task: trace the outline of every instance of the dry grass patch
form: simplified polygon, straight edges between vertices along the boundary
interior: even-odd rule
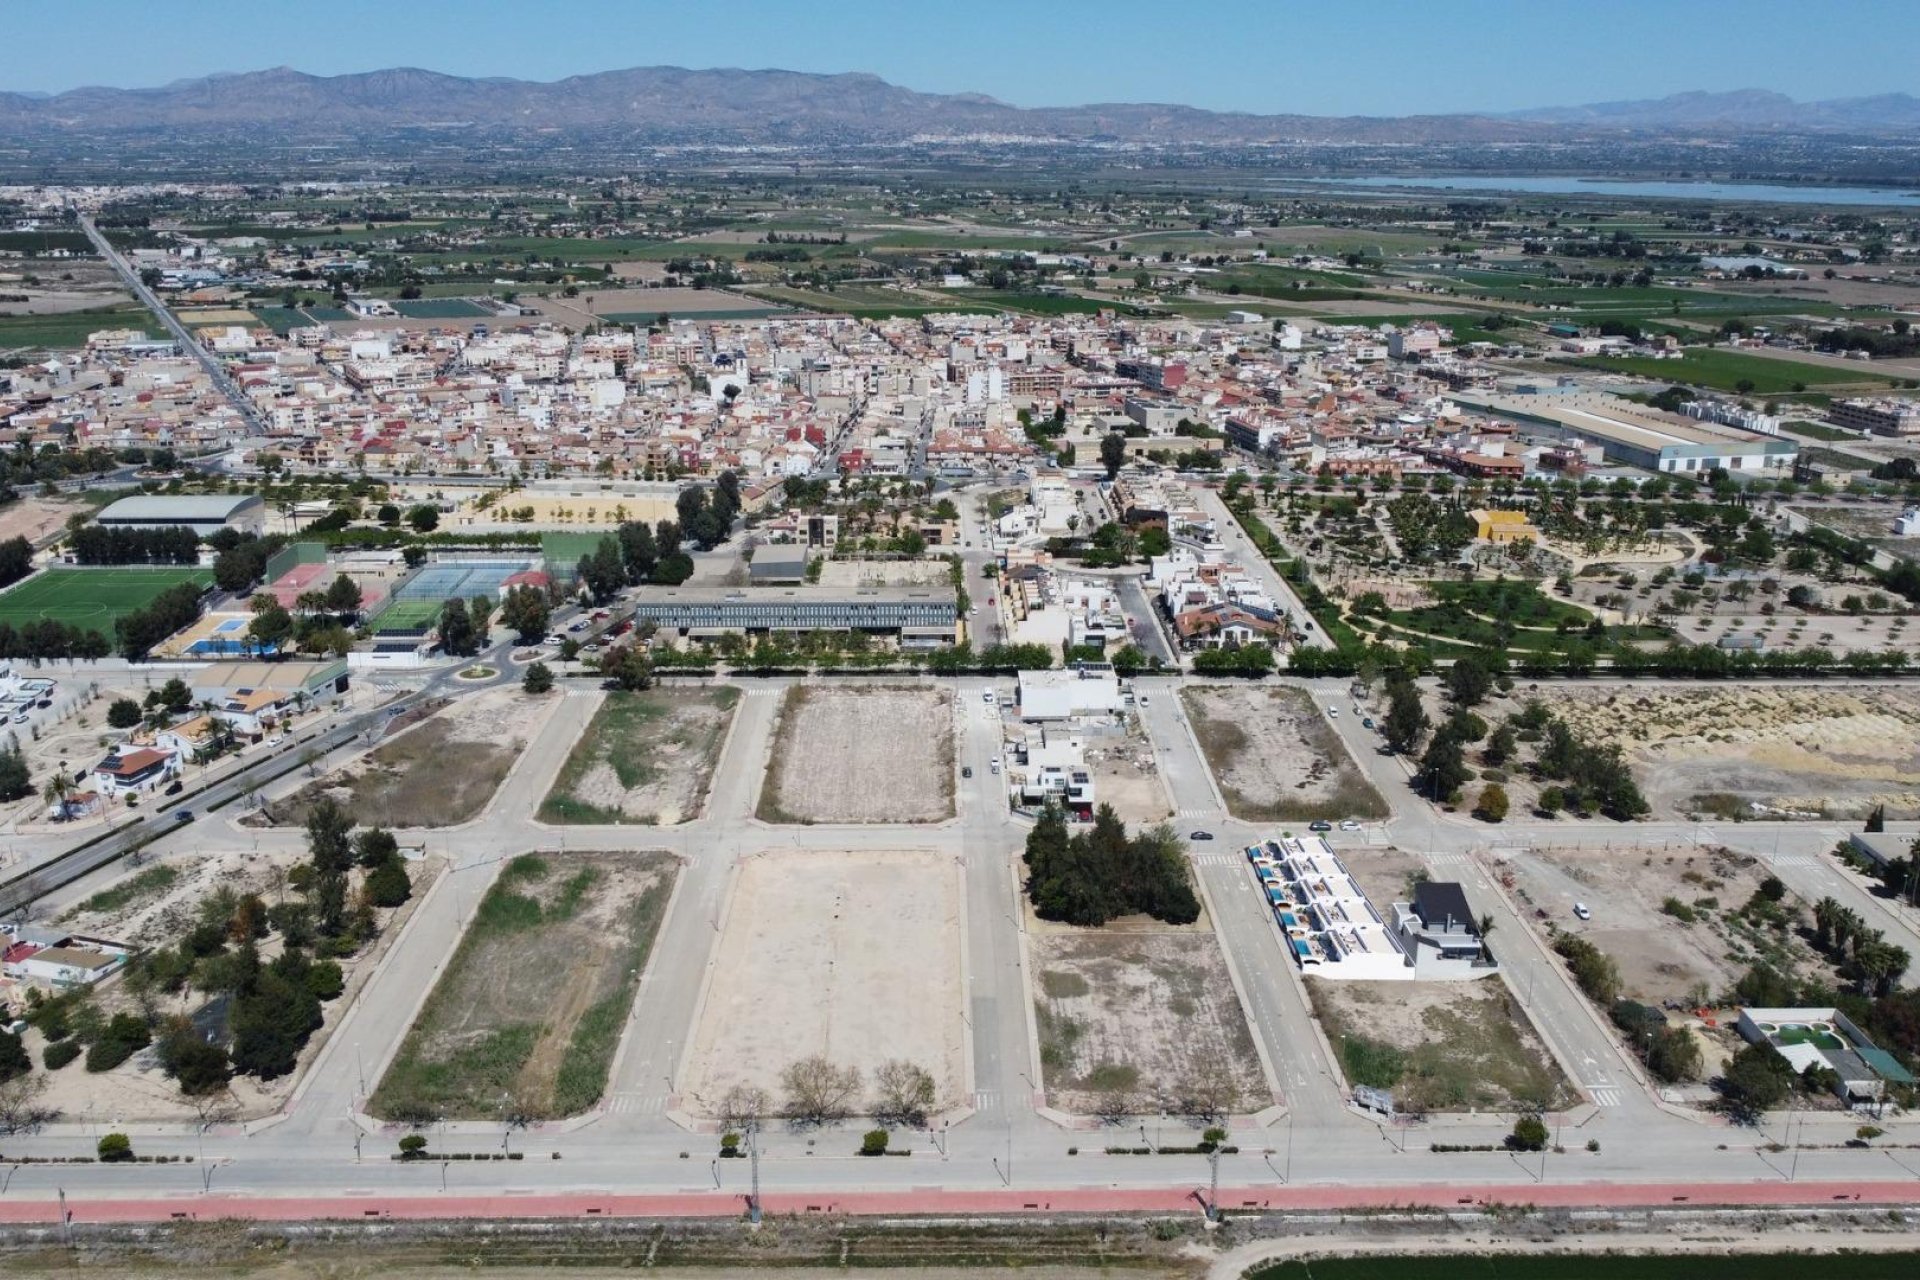
[[[1556,1110],[1572,1104],[1577,1097],[1502,980],[1496,976],[1470,982],[1369,981],[1306,979],[1309,998],[1350,1084],[1391,1089],[1401,1110],[1412,1113],[1471,1110]]]
[[[1257,1052],[1216,940],[1211,933],[1078,931],[1033,938],[1030,942],[1043,1077],[1051,1105],[1068,1111],[1112,1117],[1165,1110],[1176,1114],[1214,1116],[1258,1109],[1271,1100]]]
[[[772,823],[908,823],[941,821],[954,815],[955,732],[952,694],[946,689],[907,686],[794,687],[786,693],[756,816]]]
[[[1183,703],[1210,768],[1232,815],[1245,822],[1264,822],[1385,818],[1389,812],[1385,801],[1369,783],[1311,697],[1302,689],[1203,685],[1182,689]]]
[[[622,1027],[670,897],[679,863],[666,853],[521,855],[503,868],[369,1103],[371,1114],[413,1123],[437,1119],[501,1119],[505,1110],[530,1119],[555,1118],[584,1112],[600,1099]]]
[[[741,694],[734,688],[661,689],[640,693],[615,692],[608,695],[570,754],[537,816],[543,823],[630,823],[669,825],[697,819],[705,803],[717,758]]]
[[[263,817],[272,825],[302,825],[320,797],[331,794],[361,825],[403,828],[451,826],[473,819],[483,810],[524,750],[539,718],[555,704],[550,700],[529,699],[516,691],[496,691],[462,698],[393,737],[359,759],[262,808]]]

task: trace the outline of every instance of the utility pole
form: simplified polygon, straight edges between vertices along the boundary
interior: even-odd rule
[[[71,1227],[71,1216],[66,1207],[66,1199],[63,1186],[58,1191],[61,1221],[64,1243],[70,1250],[72,1246]]]
[[[761,1207],[759,1157],[757,1142],[758,1122],[756,1117],[748,1122],[747,1128],[751,1173],[751,1193],[749,1201],[749,1222],[756,1227],[761,1224]]]
[[[1220,1220],[1218,1206],[1219,1158],[1220,1153],[1217,1146],[1208,1153],[1210,1168],[1210,1187],[1206,1210],[1206,1217],[1209,1222],[1216,1223]]]

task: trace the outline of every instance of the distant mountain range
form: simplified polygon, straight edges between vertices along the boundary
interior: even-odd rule
[[[1022,109],[978,94],[922,94],[865,74],[824,75],[786,71],[649,67],[577,76],[554,82],[459,77],[410,67],[322,78],[286,68],[185,80],[152,89],[83,88],[53,95],[0,92],[0,132],[14,134],[259,128],[284,136],[404,129],[621,132],[661,140],[815,143],[1003,136],[1060,141],[1223,144],[1280,142],[1469,143],[1544,141],[1570,133],[1820,131],[1884,134],[1920,133],[1920,101],[1904,93],[1807,104],[1758,90],[1505,113],[1382,117],[1330,117],[1213,112],[1179,105],[1134,103]]]

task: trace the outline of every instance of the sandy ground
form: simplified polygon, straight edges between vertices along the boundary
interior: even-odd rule
[[[639,903],[650,890],[657,890],[656,923],[678,864],[669,854],[545,854],[548,871],[543,877],[516,877],[506,891],[539,903],[547,919],[529,928],[499,928],[469,935],[412,1027],[369,1105],[373,1115],[392,1115],[403,1100],[428,1104],[448,1118],[497,1119],[503,1087],[529,1115],[545,1117],[574,1113],[597,1099],[580,1096],[569,1106],[556,1096],[556,1083],[577,1030],[598,1004],[620,995],[633,981],[626,972],[633,955]],[[555,910],[584,872],[592,876],[577,910],[570,915]],[[529,1027],[535,1030],[523,1056],[498,1044]],[[466,1073],[457,1065],[463,1057],[480,1066]],[[529,953],[542,957],[540,964],[528,964]],[[504,1065],[496,1071],[486,1069],[496,1059]],[[608,1066],[614,1045],[607,1039]]]
[[[267,805],[264,815],[275,824],[303,824],[308,807],[322,794],[331,793],[363,823],[397,828],[454,825],[475,818],[489,801],[547,714],[559,703],[554,699],[530,698],[512,687],[460,698],[325,777]]]
[[[1374,905],[1386,916],[1393,902],[1410,900],[1416,881],[1426,878],[1425,863],[1415,854],[1393,847],[1360,846],[1343,848],[1338,852],[1340,860]]]
[[[51,499],[39,497],[27,497],[0,508],[0,540],[10,540],[16,537],[24,537],[31,543],[37,544],[40,539],[63,529],[69,516],[77,512],[91,512],[95,509],[89,504],[66,499]]]
[[[1549,1110],[1570,1104],[1575,1098],[1562,1073],[1500,977],[1492,976],[1475,981],[1437,982],[1307,980],[1311,1001],[1338,1056],[1348,1033],[1392,1048],[1405,1055],[1406,1073],[1393,1088],[1397,1105],[1413,1113],[1526,1106]]]
[[[835,687],[802,686],[788,690],[758,811],[764,820],[787,822],[933,822],[953,816],[955,731],[952,693],[944,689],[891,686]]]
[[[1169,1111],[1186,1113],[1195,1094],[1215,1097],[1223,1112],[1252,1112],[1271,1101],[1250,1032],[1212,932],[1077,930],[1032,937],[1030,944],[1044,1077],[1050,1105],[1078,1113]]]
[[[1246,822],[1385,817],[1385,802],[1368,784],[1319,709],[1304,691],[1292,688],[1265,689],[1243,686],[1188,686],[1181,695],[1199,741],[1232,814]]]
[[[915,1063],[934,1075],[940,1109],[959,1103],[968,1089],[963,998],[963,913],[959,871],[949,859],[929,853],[774,853],[748,856],[738,866],[709,987],[704,995],[683,1079],[689,1109],[711,1112],[729,1088],[739,1083],[765,1088],[778,1105],[783,1098],[780,1075],[791,1062],[815,1054],[858,1068],[866,1082],[884,1061],[899,1058]]]
[[[579,822],[624,821],[670,825],[697,819],[705,804],[717,758],[739,700],[738,689],[661,689],[642,694],[615,694],[596,713],[567,762],[542,811],[542,820]],[[614,698],[632,698],[651,713],[628,734],[616,734],[608,725],[618,710]],[[632,786],[622,780],[623,767]]]
[[[1798,937],[1754,930],[1725,918],[1748,901],[1767,873],[1764,864],[1745,855],[1682,843],[1666,848],[1512,850],[1492,867],[1535,921],[1588,938],[1617,962],[1627,996],[1656,1005],[1668,1003],[1690,1009],[1718,999],[1767,947],[1766,959],[1806,975],[1825,972],[1823,964]],[[1661,910],[1668,897],[1692,908],[1700,918],[1688,925]],[[1581,922],[1571,912],[1575,901],[1589,906],[1593,918]]]
[[[1123,739],[1089,738],[1084,757],[1094,777],[1096,797],[1100,803],[1112,805],[1121,818],[1131,825],[1154,824],[1168,819],[1174,814],[1150,744],[1136,720],[1132,720]]]
[[[57,1071],[42,1073],[50,1085],[41,1102],[69,1118],[89,1118],[107,1124],[129,1121],[227,1120],[260,1117],[283,1106],[411,912],[446,866],[440,857],[408,862],[414,890],[408,903],[383,917],[379,940],[356,956],[340,960],[347,986],[342,996],[323,1005],[324,1024],[312,1035],[293,1072],[270,1083],[236,1075],[227,1093],[208,1099],[186,1099],[160,1068],[151,1045],[108,1073],[88,1074],[82,1058]],[[176,944],[181,930],[196,921],[199,902],[218,887],[259,893],[270,905],[285,898],[285,871],[304,860],[304,854],[238,851],[214,855],[185,855],[164,860],[181,874],[165,891],[136,899],[118,910],[97,912],[76,908],[62,917],[63,924],[82,932],[148,947]],[[136,1007],[115,977],[97,988],[97,1002],[108,1013]],[[206,1003],[207,995],[189,990],[180,996],[162,997],[157,1007],[161,1015],[192,1013]],[[29,1030],[22,1039],[37,1064],[47,1044],[37,1030]],[[262,947],[262,958],[269,961],[281,952],[276,935]],[[9,983],[0,985],[0,992],[12,996]]]
[[[1920,694],[1899,686],[1868,690],[1779,686],[1680,686],[1648,684],[1631,686],[1557,687],[1546,701],[1577,733],[1622,744],[1656,816],[1763,807],[1768,816],[1862,817],[1882,803],[1889,817],[1920,816]]]

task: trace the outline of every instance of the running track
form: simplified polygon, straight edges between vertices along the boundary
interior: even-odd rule
[[[566,1194],[285,1197],[185,1195],[176,1198],[116,1199],[68,1195],[67,1210],[75,1223],[131,1223],[203,1218],[272,1221],[383,1219],[715,1218],[743,1216],[746,1201],[737,1193],[665,1195]],[[1839,1200],[1867,1205],[1920,1204],[1920,1180],[1898,1182],[1659,1184],[1517,1184],[1448,1187],[1439,1195],[1432,1186],[1361,1188],[1222,1188],[1222,1209],[1318,1210],[1499,1204],[1544,1207],[1674,1207],[1830,1205]],[[901,1216],[908,1215],[1001,1215],[1034,1212],[1076,1213],[1199,1212],[1205,1186],[1186,1190],[927,1191],[765,1196],[762,1210],[769,1215]],[[0,1200],[0,1224],[58,1224],[57,1198]]]

